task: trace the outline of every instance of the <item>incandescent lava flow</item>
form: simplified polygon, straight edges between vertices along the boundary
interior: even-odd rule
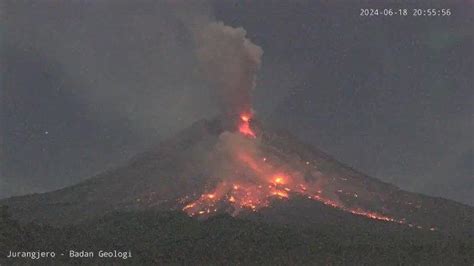
[[[297,195],[319,202],[331,207],[360,216],[372,219],[411,226],[422,227],[410,223],[401,218],[397,218],[378,212],[351,205],[346,204],[338,198],[338,193],[344,193],[340,188],[334,191],[322,182],[308,180],[304,173],[304,169],[310,166],[311,162],[288,162],[276,153],[272,153],[272,148],[266,147],[257,135],[251,125],[252,116],[247,113],[240,115],[238,132],[225,132],[221,134],[215,158],[217,166],[216,177],[217,182],[205,192],[182,208],[189,216],[207,217],[217,212],[223,211],[235,216],[243,210],[256,211],[269,206],[273,200],[288,200]],[[351,193],[351,197],[358,198],[357,193]]]
[[[256,135],[252,129],[250,125],[251,117],[250,112],[248,113],[244,113],[239,116],[240,118],[239,124],[238,127],[240,133],[246,136],[256,138]]]
[[[221,22],[213,22],[195,32],[197,58],[202,72],[218,97],[224,124],[234,124],[219,135],[215,145],[208,154],[199,154],[200,159],[209,157],[204,166],[210,184],[207,184],[206,192],[190,201],[189,196],[182,200],[188,204],[182,208],[188,215],[206,217],[218,211],[223,211],[236,215],[243,210],[257,211],[262,208],[269,207],[274,199],[287,200],[294,196],[298,195],[353,214],[373,219],[409,225],[405,220],[386,215],[383,206],[373,211],[372,207],[367,208],[362,205],[355,204],[358,194],[366,194],[363,200],[372,201],[371,192],[365,188],[353,188],[347,185],[347,190],[336,187],[330,180],[334,178],[317,171],[309,171],[314,162],[305,161],[300,158],[291,156],[280,149],[262,140],[263,131],[251,122],[254,118],[251,101],[252,92],[255,87],[257,71],[260,67],[263,50],[248,39],[244,28],[233,28],[225,25]],[[341,199],[353,196],[352,203]]]

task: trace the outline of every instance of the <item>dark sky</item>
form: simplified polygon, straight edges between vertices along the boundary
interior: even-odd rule
[[[472,1],[417,2],[416,7],[399,1],[376,5],[377,1],[364,1],[357,4],[352,1],[309,1],[222,1],[186,10],[191,13],[209,14],[229,25],[245,27],[250,39],[264,49],[263,62],[255,92],[254,104],[259,118],[288,130],[354,168],[406,189],[449,198],[474,205],[473,79],[474,15]],[[1,140],[0,161],[0,197],[50,190],[76,183],[100,171],[114,166],[200,118],[213,116],[216,112],[216,104],[196,68],[192,37],[170,1],[2,1],[1,12],[2,53],[0,62],[2,69],[0,127]],[[358,15],[362,7],[401,8],[451,8],[451,17],[377,17],[363,18]]]

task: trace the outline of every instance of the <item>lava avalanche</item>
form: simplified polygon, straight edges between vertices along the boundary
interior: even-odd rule
[[[356,204],[350,204],[341,198],[353,197],[357,199],[358,193],[367,194],[364,198],[371,202],[371,192],[363,188],[359,190],[347,191],[330,182],[333,177],[311,169],[313,163],[292,157],[284,152],[262,142],[259,136],[262,132],[255,129],[252,122],[254,114],[252,109],[251,98],[256,81],[256,72],[260,67],[263,50],[248,39],[244,29],[227,26],[220,22],[213,22],[195,32],[196,49],[197,57],[201,70],[218,97],[224,122],[233,125],[222,130],[214,147],[208,154],[200,154],[199,157],[209,157],[205,168],[211,182],[207,186],[206,193],[198,196],[182,208],[187,213],[192,216],[207,216],[221,210],[236,215],[243,210],[257,211],[269,206],[274,199],[287,200],[296,195],[304,197],[353,214],[373,219],[404,224],[405,220],[387,215]]]
[[[240,115],[240,120],[241,120],[238,127],[240,133],[246,136],[252,137],[255,138],[256,136],[256,135],[250,126],[251,115],[250,115],[246,113]]]
[[[401,218],[394,217],[356,206],[350,206],[341,201],[339,195],[345,194],[342,189],[337,189],[325,184],[324,180],[329,177],[320,176],[316,173],[304,174],[311,166],[311,162],[302,162],[285,158],[274,152],[264,145],[251,127],[252,117],[246,113],[239,116],[238,132],[225,132],[221,134],[212,157],[213,164],[215,168],[213,172],[215,176],[211,178],[216,181],[213,187],[193,201],[182,208],[189,216],[208,216],[219,211],[225,211],[235,216],[244,210],[256,211],[271,205],[272,200],[287,200],[296,195],[301,196],[350,213],[372,219],[414,226]],[[349,193],[352,197],[357,198],[357,193]]]

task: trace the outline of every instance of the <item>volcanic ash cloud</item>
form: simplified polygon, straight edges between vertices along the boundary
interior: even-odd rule
[[[251,104],[252,92],[255,86],[256,75],[261,63],[261,58],[263,51],[260,47],[252,43],[246,36],[246,31],[242,28],[235,28],[225,25],[221,22],[212,22],[195,32],[197,51],[196,51],[200,69],[215,91],[219,101],[220,108],[224,115],[231,116],[239,114],[252,112]]]

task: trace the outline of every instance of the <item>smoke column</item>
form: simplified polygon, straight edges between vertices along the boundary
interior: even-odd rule
[[[203,27],[196,30],[195,35],[197,57],[200,69],[215,91],[222,113],[227,116],[232,116],[244,113],[252,113],[251,103],[252,93],[255,86],[256,75],[261,63],[261,58],[263,51],[260,47],[252,43],[246,36],[246,31],[242,28],[234,28],[225,25],[221,22],[210,22]]]

